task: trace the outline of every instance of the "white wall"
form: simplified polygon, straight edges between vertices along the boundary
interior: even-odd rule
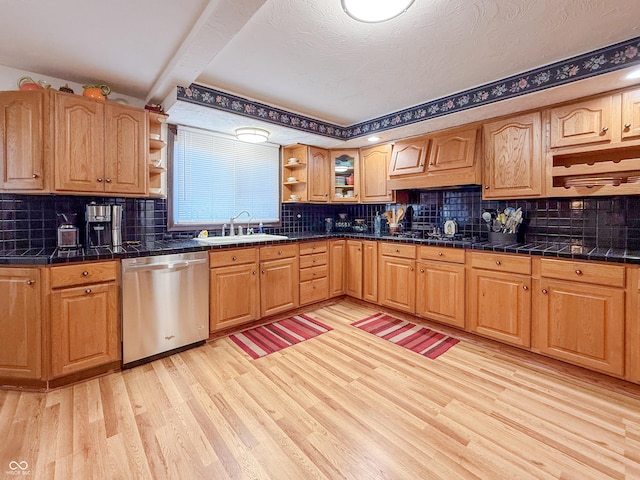
[[[17,69],[11,67],[0,65],[0,91],[14,90],[18,90],[18,80],[23,77],[27,76],[31,78],[35,81],[47,81],[51,86],[51,88],[57,89],[66,83],[77,94],[82,94],[83,91],[82,84],[36,73]],[[108,98],[109,101],[116,101],[124,104],[142,108],[145,104],[144,100],[113,92]]]

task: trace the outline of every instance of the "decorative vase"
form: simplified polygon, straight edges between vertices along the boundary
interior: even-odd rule
[[[104,85],[84,85],[83,96],[95,99],[104,101],[111,92],[110,86]]]

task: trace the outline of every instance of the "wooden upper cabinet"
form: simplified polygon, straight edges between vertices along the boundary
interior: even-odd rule
[[[56,191],[85,192],[104,193],[104,102],[95,101],[80,96],[55,92],[54,153],[55,174],[54,187]]]
[[[360,149],[360,167],[361,177],[360,194],[362,203],[369,202],[376,203],[389,202],[393,202],[393,194],[388,184],[388,175],[392,149],[392,145],[380,145],[372,147]]]
[[[501,198],[534,197],[541,196],[543,191],[543,173],[541,127],[541,112],[534,112],[483,124],[484,140],[484,177],[483,198],[488,199]]]
[[[636,139],[640,138],[640,90],[635,90],[633,91],[622,93],[622,129],[621,134],[623,140],[628,139]]]
[[[462,130],[435,136],[432,140],[431,148],[428,156],[429,160],[427,169],[430,174],[447,173],[451,173],[458,170],[473,168],[476,149],[476,142],[478,130],[476,127],[470,129]]]
[[[0,93],[0,167],[2,174],[0,181],[0,190],[42,190],[44,186],[45,117],[48,112],[48,94],[44,91],[10,91]]]
[[[145,194],[146,184],[147,132],[147,124],[145,112],[139,109],[108,102],[105,106],[105,143],[104,188],[106,193]]]
[[[425,137],[418,137],[410,139],[399,141],[394,144],[389,170],[389,176],[392,177],[404,175],[424,173],[429,144],[429,138]]]
[[[613,135],[617,130],[614,120],[614,100],[618,96],[606,96],[550,109],[550,148],[576,146],[597,143],[607,143],[612,141]]]
[[[308,188],[308,200],[311,202],[328,202],[330,189],[330,160],[328,150],[315,147],[309,147],[308,152],[307,182]]]
[[[355,149],[347,149],[343,150],[330,150],[330,156],[331,160],[330,165],[330,180],[330,197],[333,202],[340,203],[358,203],[360,199],[360,169],[359,152]]]

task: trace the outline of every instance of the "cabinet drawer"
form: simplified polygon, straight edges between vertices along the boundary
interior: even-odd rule
[[[419,259],[443,261],[455,263],[465,263],[465,250],[456,248],[429,246],[419,246]]]
[[[329,288],[329,282],[327,277],[300,283],[300,304],[307,304],[323,300],[328,298]]]
[[[562,280],[577,281],[586,283],[617,287],[625,287],[625,270],[624,266],[618,265],[606,265],[587,262],[571,261],[556,259],[543,258],[541,261],[541,277],[555,278]]]
[[[51,288],[56,288],[84,284],[116,280],[118,272],[118,262],[101,262],[99,263],[86,263],[52,267],[50,269],[50,280]]]
[[[303,282],[315,279],[326,277],[328,274],[328,270],[327,265],[318,266],[309,268],[302,268],[300,271],[300,282]]]
[[[299,245],[299,252],[301,256],[304,255],[319,253],[326,252],[327,250],[327,240],[322,241],[304,242]]]
[[[381,243],[379,246],[379,251],[381,255],[397,257],[413,259],[417,258],[416,257],[416,246],[396,243]]]
[[[209,260],[210,268],[233,265],[237,264],[256,263],[258,260],[258,248],[249,248],[247,249],[234,249],[215,251],[209,251]]]
[[[301,269],[315,266],[326,265],[328,261],[327,253],[316,253],[318,254],[300,256],[300,260],[299,264]]]
[[[524,274],[528,275],[531,274],[531,258],[528,256],[513,255],[492,253],[487,253],[471,252],[471,266],[474,268],[486,269],[490,270]]]
[[[270,260],[284,258],[296,257],[298,254],[298,244],[293,243],[289,244],[286,244],[263,247],[260,248],[260,260]]]

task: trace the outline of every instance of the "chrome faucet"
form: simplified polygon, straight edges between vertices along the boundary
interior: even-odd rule
[[[234,236],[236,235],[234,227],[234,221],[245,212],[247,216],[251,217],[251,215],[248,211],[244,210],[243,210],[236,215],[231,217],[230,220],[230,229],[229,236]]]

